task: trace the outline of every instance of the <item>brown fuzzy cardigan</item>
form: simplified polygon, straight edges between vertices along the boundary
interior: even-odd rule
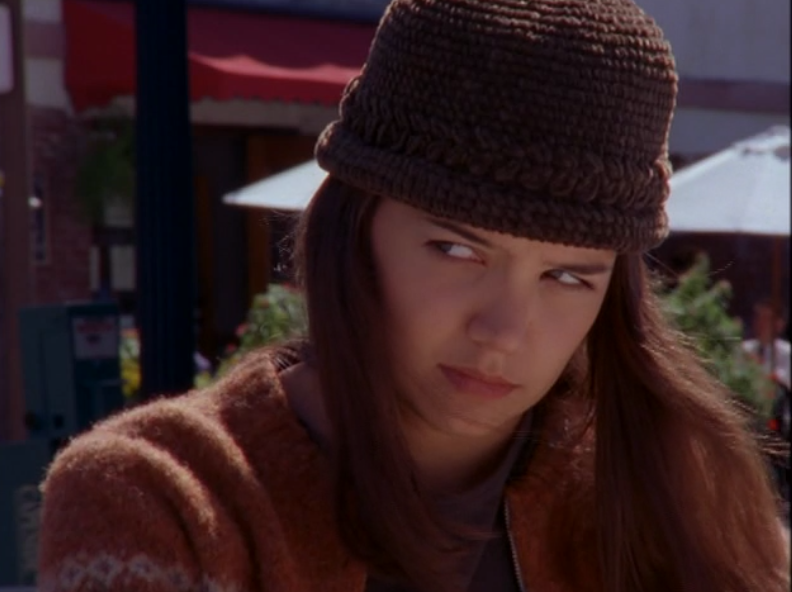
[[[346,552],[338,537],[332,506],[330,465],[288,407],[277,372],[268,358],[253,357],[210,389],[147,404],[107,420],[73,441],[54,461],[45,480],[39,555],[39,591],[44,592],[169,592],[195,590],[218,592],[363,592],[367,569]],[[561,523],[591,512],[589,489],[576,482],[590,463],[591,448],[562,445],[564,431],[552,426],[569,424],[554,420],[547,414],[543,436],[523,476],[511,481],[505,494],[520,568],[528,591],[563,592],[599,589],[596,556],[590,529],[578,527],[576,539],[559,553],[549,541]]]

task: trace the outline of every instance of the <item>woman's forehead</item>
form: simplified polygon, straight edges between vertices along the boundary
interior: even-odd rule
[[[611,262],[616,255],[615,251],[567,245],[561,243],[545,242],[501,232],[458,221],[450,217],[440,216],[391,198],[382,198],[377,216],[392,231],[430,230],[434,228],[455,234],[464,239],[486,248],[501,249],[512,251],[541,251],[549,257],[563,259],[573,258],[596,262]]]

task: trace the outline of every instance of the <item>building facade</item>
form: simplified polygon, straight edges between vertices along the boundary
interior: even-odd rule
[[[638,0],[638,4],[656,19],[672,46],[680,76],[679,100],[672,127],[669,149],[685,161],[694,160],[727,147],[734,142],[756,134],[778,124],[790,125],[790,3],[773,0]]]
[[[225,344],[232,341],[254,294],[265,290],[271,276],[273,222],[260,212],[223,206],[221,197],[231,190],[311,158],[317,135],[335,116],[343,87],[361,67],[385,2],[358,1],[279,2],[188,2],[189,56],[198,283],[195,306],[199,353],[214,360]],[[31,292],[28,305],[90,300],[110,296],[120,303],[127,325],[134,325],[135,291],[134,207],[123,199],[108,205],[99,221],[86,215],[85,197],[78,188],[78,178],[91,150],[93,138],[115,120],[133,121],[135,109],[134,4],[129,0],[24,0],[24,42],[31,197]],[[0,399],[4,412],[0,422],[0,440],[24,437],[22,394],[0,376]],[[3,349],[19,348],[11,339]]]

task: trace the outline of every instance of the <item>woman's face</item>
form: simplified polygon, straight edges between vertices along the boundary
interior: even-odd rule
[[[383,199],[373,219],[372,246],[385,306],[388,345],[392,353],[396,377],[403,399],[404,418],[413,426],[437,430],[450,435],[485,435],[513,429],[520,417],[549,391],[582,343],[597,316],[606,293],[616,255],[610,251],[579,248],[534,241],[472,227],[437,218],[393,200]]]

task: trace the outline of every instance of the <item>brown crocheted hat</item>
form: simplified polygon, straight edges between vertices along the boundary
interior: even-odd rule
[[[578,246],[630,251],[646,249],[659,243],[668,232],[664,209],[670,173],[667,151],[668,134],[678,82],[672,54],[657,25],[630,0],[393,0],[381,21],[367,61],[360,75],[349,84],[342,99],[340,119],[326,128],[315,147],[318,163],[335,177],[371,193],[392,197],[440,216],[487,229],[540,240]]]

